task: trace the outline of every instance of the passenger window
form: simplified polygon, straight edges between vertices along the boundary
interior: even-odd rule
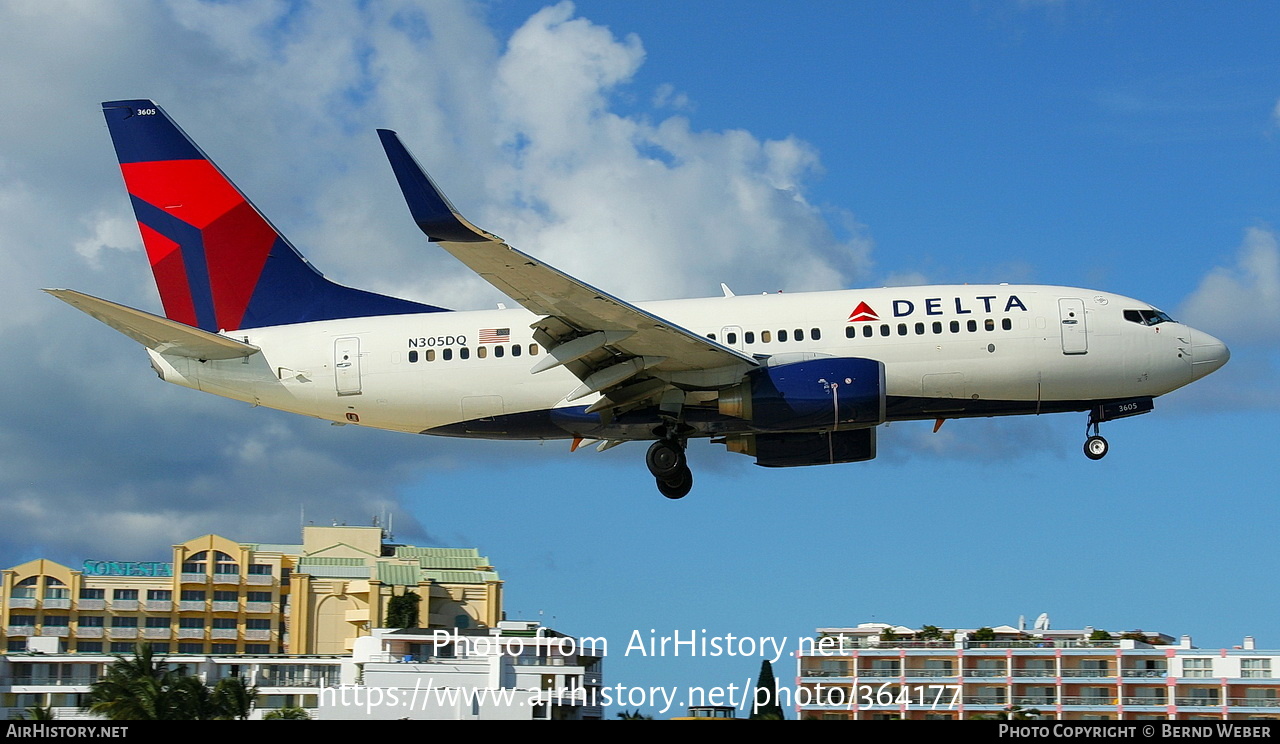
[[[990,331],[995,331],[995,324],[994,319],[988,318],[984,322],[984,326],[985,330]]]
[[[487,347],[483,346],[477,347],[477,358],[483,359],[487,357],[488,351]]]
[[[976,332],[977,328],[977,324],[976,320],[967,320],[967,330],[970,332]]]
[[[943,330],[942,322],[936,321],[932,325],[932,330],[933,334],[941,334]]]
[[[496,345],[494,348],[494,357],[500,358],[504,356],[505,350],[502,345]]]
[[[868,338],[872,337],[873,333],[873,328],[869,324],[863,326],[863,336]]]
[[[898,335],[903,336],[907,335],[908,333],[907,325],[904,323],[899,323],[898,326]]]
[[[958,320],[952,320],[949,325],[949,329],[951,333],[958,333],[960,330],[960,325]]]
[[[522,351],[522,347],[518,344],[513,344],[512,346],[511,353],[513,357],[519,357]]]
[[[539,346],[535,343],[530,343],[528,346],[528,351],[530,356],[534,356],[538,355],[539,351]]]
[[[442,360],[448,361],[452,359],[452,348],[446,348],[442,350]]]
[[[408,360],[410,363],[414,363],[418,362],[419,355],[418,351],[414,350],[410,350],[408,353]]]
[[[715,341],[716,339],[716,334],[712,333],[708,333],[707,335],[706,333],[708,339]]]
[[[733,332],[726,333],[726,343],[730,345],[735,345],[737,342],[737,334]]]
[[[1002,319],[1002,329],[1007,331],[1012,329],[1012,322],[1010,318],[1007,317]]]
[[[820,340],[821,336],[821,331],[817,328],[812,328],[810,334],[811,340]]]
[[[925,332],[925,324],[922,322],[917,322],[915,325],[915,331],[916,335],[923,335]]]
[[[469,347],[461,347],[459,350],[459,357],[464,360],[469,359],[470,355]]]
[[[796,329],[794,332],[794,339],[797,341],[804,341],[804,334],[803,329]]]
[[[753,344],[755,341],[755,336],[754,332],[748,331],[744,333],[744,339],[746,344]]]
[[[431,362],[435,360],[435,350],[430,349],[425,352],[425,359],[427,362]]]
[[[891,331],[890,326],[886,324],[882,324],[880,327],[881,336],[886,337],[890,335]]]
[[[856,327],[852,326],[846,326],[846,337],[851,339],[856,337]]]
[[[771,331],[766,330],[761,332],[761,339],[762,343],[770,343],[772,340],[771,335]]]
[[[787,342],[788,338],[788,334],[786,330],[779,330],[777,333],[779,342]]]

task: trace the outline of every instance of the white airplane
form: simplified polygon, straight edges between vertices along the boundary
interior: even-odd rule
[[[391,131],[378,132],[413,218],[428,236],[522,307],[459,313],[338,285],[318,273],[158,106],[147,99],[102,104],[163,305],[165,318],[67,289],[45,290],[144,345],[162,380],[234,399],[345,424],[455,437],[596,442],[601,450],[632,440],[651,441],[645,461],[665,497],[682,498],[693,487],[684,452],[688,439],[707,437],[770,468],[862,461],[876,457],[876,427],[889,421],[962,418],[1088,411],[1085,455],[1098,460],[1108,452],[1099,424],[1153,410],[1153,400],[1225,365],[1230,353],[1221,340],[1177,322],[1148,303],[1097,290],[1029,285],[954,285],[735,296],[724,286],[724,297],[633,304],[592,287],[510,247],[462,218]]]

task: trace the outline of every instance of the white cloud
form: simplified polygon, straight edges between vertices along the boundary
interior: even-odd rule
[[[1274,232],[1260,227],[1248,228],[1232,265],[1216,267],[1203,278],[1199,286],[1183,305],[1181,314],[1190,325],[1222,337],[1227,343],[1280,343],[1280,245]]]

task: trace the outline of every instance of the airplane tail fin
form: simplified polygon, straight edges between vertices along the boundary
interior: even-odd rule
[[[211,332],[345,318],[444,311],[436,307],[351,288],[329,281],[297,251],[158,105],[148,99],[103,102],[102,106],[167,318]]]

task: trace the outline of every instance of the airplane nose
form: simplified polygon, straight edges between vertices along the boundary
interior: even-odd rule
[[[1230,359],[1230,351],[1221,340],[1196,330],[1193,335],[1192,358],[1192,380],[1199,379],[1222,367]]]

